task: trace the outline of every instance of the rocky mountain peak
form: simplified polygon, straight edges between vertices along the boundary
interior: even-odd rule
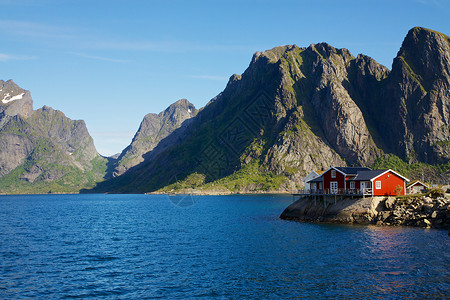
[[[32,113],[33,109],[33,101],[30,92],[21,88],[17,85],[11,80],[6,81],[0,80],[0,112],[10,116],[14,116],[19,115],[26,118]]]
[[[143,156],[154,149],[159,143],[173,133],[175,130],[180,129],[179,133],[181,134],[188,125],[185,121],[189,120],[196,116],[198,111],[193,104],[186,99],[180,99],[158,114],[150,113],[145,116],[142,121],[138,130],[129,146],[123,150],[119,157],[112,175],[117,176],[124,173],[130,168],[138,164],[144,160]],[[170,144],[167,140],[166,147]],[[177,139],[172,137],[172,141]]]
[[[258,60],[259,59],[263,58],[273,63],[278,61],[288,52],[294,49],[295,48],[299,48],[295,45],[285,45],[283,46],[279,46],[263,52],[257,52],[253,55],[252,62],[252,63]]]
[[[193,104],[191,103],[186,99],[181,99],[172,104],[166,109],[158,115],[163,118],[170,118],[173,123],[181,125],[181,121],[182,122],[187,119],[191,118],[196,115],[197,111],[197,110]]]
[[[442,33],[419,27],[415,27],[409,31],[394,61],[385,94],[385,113],[394,116],[386,121],[386,134],[391,145],[394,145],[394,150],[397,155],[412,161],[423,161],[431,163],[446,162],[450,159],[450,147],[448,143],[450,139],[450,38]]]
[[[397,58],[399,60],[410,69],[410,70],[421,82],[427,91],[431,88],[432,80],[437,77],[444,78],[448,78],[450,74],[450,38],[444,34],[435,31],[420,27],[415,27],[409,31],[403,42],[402,46],[398,53]]]

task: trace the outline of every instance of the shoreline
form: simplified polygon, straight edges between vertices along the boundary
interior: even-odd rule
[[[207,190],[207,191],[192,189],[186,190],[181,190],[166,192],[168,191],[160,192],[156,191],[147,193],[144,194],[159,195],[187,195],[206,196],[229,195],[292,195],[296,193],[296,191],[246,191],[234,192],[221,190],[215,191]]]
[[[346,198],[335,201],[326,198],[318,199],[311,196],[304,196],[287,207],[279,217],[284,220],[314,223],[352,224],[365,225],[396,226],[401,226],[427,228],[432,228],[450,230],[450,199],[446,194],[433,196],[419,195],[415,195],[407,197],[380,197],[360,198],[356,199]]]

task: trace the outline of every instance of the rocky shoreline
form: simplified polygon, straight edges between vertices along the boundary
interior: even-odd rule
[[[450,230],[450,198],[444,194],[433,194],[431,195],[421,195],[394,197],[373,197],[353,199],[349,198],[321,198],[310,196],[303,196],[288,207],[280,216],[283,219],[310,222],[324,222],[369,225],[411,226],[425,228],[434,228]]]

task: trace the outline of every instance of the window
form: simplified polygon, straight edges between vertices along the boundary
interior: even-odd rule
[[[350,183],[350,189],[355,189],[355,183],[356,182],[352,181]]]
[[[338,182],[334,181],[330,182],[330,193],[335,194],[339,193],[338,192]]]
[[[336,178],[336,170],[331,170],[331,178]]]
[[[376,181],[376,189],[381,189],[381,181]]]

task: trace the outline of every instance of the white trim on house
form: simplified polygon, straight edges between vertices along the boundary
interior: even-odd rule
[[[324,176],[322,175],[324,174],[330,170],[333,169],[339,172],[343,175],[346,176],[344,175],[348,175],[346,174],[334,167],[330,167],[330,168],[324,171],[320,176]]]
[[[304,186],[305,190],[309,190],[313,188],[312,187],[310,183],[306,183],[311,180],[312,180],[321,176],[321,175],[317,173],[317,172],[313,170],[314,171],[312,171],[302,179],[302,181],[304,184]]]
[[[414,180],[413,182],[406,186],[406,191],[408,191],[408,193],[415,192],[421,192],[426,189],[427,189],[431,188],[426,184],[425,184],[419,180]],[[416,188],[417,186],[417,190]]]
[[[419,180],[416,180],[414,181],[410,184],[407,186],[409,188],[416,185],[417,183],[418,185],[418,183],[427,188],[428,188],[430,187],[426,184],[425,184]]]
[[[381,181],[375,181],[375,189],[381,189]]]
[[[380,174],[375,177],[374,177],[370,180],[372,181],[381,176],[387,173],[387,172],[391,172],[396,175],[399,176],[399,177],[404,179],[404,180],[409,182],[410,180],[394,171],[391,169],[389,169],[384,172]]]

